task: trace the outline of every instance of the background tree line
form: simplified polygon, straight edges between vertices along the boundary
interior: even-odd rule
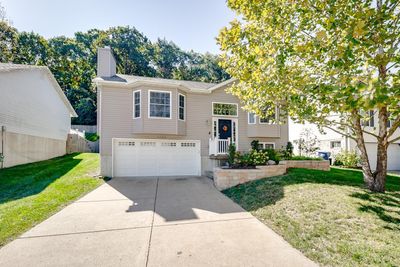
[[[208,53],[202,54],[191,51],[184,51],[172,42],[164,39],[159,39],[155,42],[151,42],[145,35],[133,27],[125,26],[110,28],[106,30],[93,29],[86,32],[76,32],[73,38],[63,36],[46,39],[38,34],[31,32],[20,32],[3,19],[0,23],[0,62],[7,63],[7,62],[20,64],[47,65],[52,72],[79,116],[73,119],[73,124],[82,124],[91,125],[96,124],[96,91],[91,82],[96,75],[97,47],[112,46],[117,62],[117,71],[124,74],[209,82],[218,82],[228,79],[229,75],[218,65],[218,56]]]

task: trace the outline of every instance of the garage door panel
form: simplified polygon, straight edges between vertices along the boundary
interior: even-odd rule
[[[400,146],[397,144],[390,144],[388,148],[388,170],[400,170]],[[376,169],[377,157],[377,144],[371,143],[367,143],[366,146],[371,167],[374,171]]]
[[[154,140],[132,139],[114,139],[113,144],[113,175],[121,177],[128,176],[163,176],[186,175],[201,175],[200,141],[182,140]]]

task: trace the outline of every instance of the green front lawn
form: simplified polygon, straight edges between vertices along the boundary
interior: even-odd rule
[[[0,246],[10,241],[64,207],[69,203],[95,188],[102,183],[102,179],[92,177],[97,173],[99,162],[99,158],[98,154],[85,153],[83,154],[73,154],[49,160],[0,170]]]
[[[363,187],[362,174],[358,170],[333,169],[329,172],[300,169],[291,169],[288,174],[247,183],[224,191],[225,194],[284,237],[290,243],[311,259],[323,265],[330,266],[400,266],[400,176],[389,176],[387,183],[387,194],[371,193]]]

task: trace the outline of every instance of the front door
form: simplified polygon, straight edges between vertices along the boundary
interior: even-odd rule
[[[218,127],[219,139],[225,139],[232,138],[232,120],[226,119],[219,119],[218,122]]]

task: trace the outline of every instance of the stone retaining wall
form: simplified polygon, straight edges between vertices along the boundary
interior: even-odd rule
[[[251,181],[269,177],[277,176],[285,174],[288,168],[303,168],[321,170],[326,171],[330,170],[329,161],[318,161],[308,160],[306,161],[282,161],[279,165],[275,165],[257,166],[256,169],[230,169],[218,167],[214,168],[213,178],[215,186],[218,190],[222,190],[244,183]]]
[[[240,184],[251,181],[256,180],[263,178],[275,176],[282,175],[286,173],[286,164],[278,164],[280,165],[275,165],[259,166],[255,169],[230,169],[222,168],[218,167],[214,168],[214,183],[218,190],[223,190],[234,186]]]
[[[286,164],[287,168],[302,168],[319,170],[328,171],[330,170],[330,166],[329,161],[325,160],[319,160],[321,161],[315,160],[289,160],[283,162]]]

